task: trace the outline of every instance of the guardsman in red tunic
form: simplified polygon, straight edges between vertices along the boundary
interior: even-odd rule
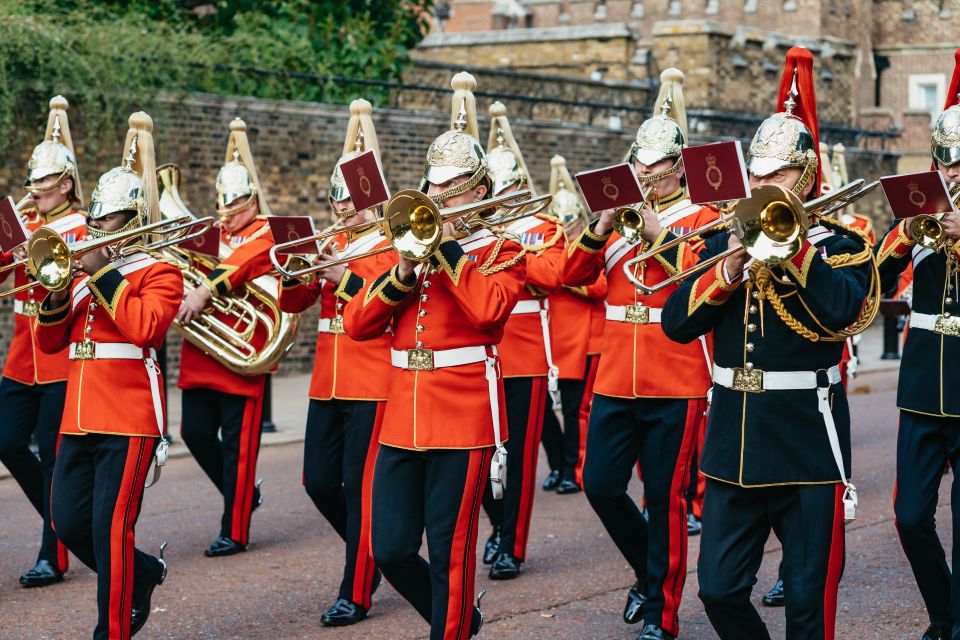
[[[691,204],[684,190],[681,150],[687,139],[681,72],[669,68],[663,72],[658,100],[662,113],[642,123],[628,157],[641,183],[655,189],[660,203],[656,210],[643,206],[643,242],[634,242],[613,231],[614,211],[603,211],[598,221],[587,227],[571,250],[563,271],[563,283],[570,286],[590,285],[605,271],[608,281],[606,324],[589,425],[583,479],[585,493],[610,535],[636,575],[636,584],[630,589],[623,617],[627,623],[645,622],[639,640],[673,639],[679,631],[678,611],[686,572],[687,528],[687,490],[693,456],[711,382],[707,356],[710,347],[706,339],[680,346],[667,338],[659,324],[663,306],[675,286],[647,295],[640,293],[623,272],[623,263],[649,246],[657,247],[670,232],[683,233],[718,218],[716,210]],[[682,247],[635,265],[634,276],[650,285],[662,281],[691,261],[692,248]],[[626,491],[633,466],[638,460],[642,470],[649,525]]]
[[[135,242],[117,259],[108,248],[86,253],[75,260],[75,268],[86,275],[62,291],[49,293],[41,305],[37,335],[39,347],[48,354],[68,350],[69,360],[65,409],[60,429],[61,438],[52,484],[52,523],[59,538],[83,562],[97,573],[98,620],[93,636],[96,640],[126,640],[142,628],[149,615],[152,592],[166,577],[166,564],[160,559],[135,548],[135,527],[140,511],[145,483],[159,441],[158,462],[165,461],[163,382],[155,356],[176,313],[184,287],[179,269],[135,249]],[[133,229],[160,218],[152,135],[152,122],[145,112],[131,115],[125,148],[130,151],[121,167],[114,168],[101,177],[91,199],[87,228],[91,237],[104,237]]]
[[[37,317],[44,290],[39,286],[14,294],[14,330],[0,382],[0,413],[5,417],[0,428],[0,461],[11,473],[42,517],[43,525],[40,550],[35,565],[19,577],[23,587],[40,587],[62,581],[68,558],[64,547],[59,544],[50,524],[50,484],[54,467],[58,432],[66,393],[67,361],[66,351],[48,355],[38,348],[36,335]],[[80,208],[83,199],[66,111],[69,105],[61,95],[51,99],[45,140],[34,149],[28,164],[27,188],[29,195],[21,209],[27,231],[31,233],[43,225],[50,227],[71,243],[85,236],[85,214]],[[14,273],[14,287],[28,284],[28,276],[23,265],[0,274],[0,280]],[[0,265],[8,265],[24,255],[18,248],[10,253],[0,254]],[[37,439],[39,458],[28,447],[33,435]]]
[[[463,640],[477,634],[483,618],[474,601],[477,529],[482,497],[493,459],[494,471],[501,472],[508,427],[497,347],[508,319],[525,283],[522,248],[482,227],[463,238],[462,224],[444,223],[442,243],[430,260],[419,264],[406,258],[365,285],[346,307],[344,323],[348,335],[359,340],[377,340],[392,327],[391,374],[374,478],[373,503],[373,555],[386,578],[430,625],[430,640]],[[429,147],[422,189],[445,207],[484,201],[491,191],[485,156],[477,137],[473,77],[462,72],[454,77],[453,129],[439,136]],[[425,530],[430,562],[418,554]],[[521,479],[506,475],[507,486]]]
[[[204,553],[208,557],[226,556],[245,551],[249,540],[251,514],[263,501],[255,479],[260,442],[265,374],[243,375],[232,371],[190,343],[183,341],[178,387],[182,389],[182,438],[196,460],[223,496],[224,506],[219,535]],[[271,213],[260,185],[247,138],[245,123],[237,117],[230,124],[231,131],[224,164],[216,179],[217,209],[221,231],[221,254],[219,264],[207,274],[205,284],[185,295],[176,322],[185,325],[201,314],[214,298],[224,296],[273,269],[268,255],[273,241],[266,218]],[[229,322],[218,310],[215,315]]]
[[[536,486],[536,474],[543,419],[543,407],[548,393],[557,395],[558,370],[553,360],[550,336],[548,295],[558,288],[565,244],[562,227],[555,218],[541,213],[506,224],[501,231],[522,244],[526,252],[526,285],[507,323],[499,350],[503,371],[507,419],[512,437],[507,446],[509,481],[502,501],[494,500],[489,489],[484,498],[484,505],[494,529],[485,546],[484,563],[492,563],[489,575],[493,579],[515,579],[525,558]],[[505,107],[497,101],[489,108],[492,119],[487,155],[493,197],[521,189],[535,189],[507,119]]]
[[[397,263],[393,251],[363,258],[361,254],[389,245],[375,226],[366,231],[347,232],[333,238],[334,255],[343,260],[358,255],[358,259],[323,270],[310,284],[297,279],[284,280],[279,300],[282,311],[299,314],[315,303],[321,308],[304,443],[303,484],[314,504],[346,543],[346,561],[337,601],[320,619],[325,626],[345,626],[364,620],[371,605],[371,592],[380,581],[370,547],[371,496],[373,473],[391,369],[389,332],[366,342],[355,341],[343,333],[343,309],[366,284]],[[343,155],[332,176],[329,193],[332,209],[344,227],[374,219],[371,210],[356,212],[340,169],[340,162],[368,149],[379,151],[371,114],[372,106],[365,100],[354,100],[350,106],[351,113]]]
[[[602,275],[590,286],[574,287],[562,286],[550,295],[550,330],[553,358],[559,370],[560,407],[548,399],[545,405],[543,434],[542,438],[551,472],[544,484],[544,490],[554,490],[559,494],[578,493],[581,488],[582,455],[585,448],[587,425],[599,357],[599,348],[605,317],[606,278]],[[550,193],[554,196],[549,210],[561,221],[568,242],[576,241],[587,221],[587,210],[567,169],[565,159],[557,154],[551,161]],[[559,408],[563,419],[562,431],[556,412]]]

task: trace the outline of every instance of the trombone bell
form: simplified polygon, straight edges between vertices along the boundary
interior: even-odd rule
[[[444,219],[439,209],[429,197],[419,191],[407,189],[399,192],[388,202],[384,210],[384,216],[387,226],[387,234],[394,247],[400,255],[411,260],[420,261],[427,259],[435,252],[440,243]]]
[[[42,227],[31,235],[27,245],[28,255],[26,268],[43,287],[51,291],[62,291],[69,287],[74,278],[73,261],[73,255],[68,245],[59,234],[48,228]]]
[[[751,197],[737,203],[734,221],[735,232],[750,255],[756,259],[769,263],[779,263],[789,260],[795,256],[801,247],[801,237],[807,228],[807,215],[802,203],[797,196],[788,190],[774,185],[763,185],[752,189]]]

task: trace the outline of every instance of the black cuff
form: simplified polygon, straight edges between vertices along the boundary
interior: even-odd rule
[[[51,294],[48,294],[41,304],[38,320],[39,324],[44,325],[51,325],[60,323],[67,319],[70,313],[71,307],[71,296],[68,296],[63,305],[55,309],[50,308],[50,304]]]
[[[350,301],[365,285],[365,280],[348,269],[347,268],[334,294],[346,301]]]
[[[115,315],[116,307],[122,292],[128,285],[129,283],[119,271],[111,265],[109,265],[92,276],[87,286],[91,291],[100,301],[103,306],[106,307],[112,318]]]

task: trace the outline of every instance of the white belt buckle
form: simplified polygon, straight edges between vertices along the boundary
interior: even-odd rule
[[[636,305],[627,305],[625,308],[625,322],[632,324],[649,324],[650,320],[650,308],[641,304]]]
[[[417,371],[429,371],[434,369],[434,355],[432,350],[428,349],[421,349],[411,349],[406,351],[407,359],[407,369]]]
[[[81,342],[75,344],[73,356],[73,360],[92,360],[96,359],[96,343],[88,339],[86,339]]]
[[[937,315],[936,318],[933,330],[936,333],[947,336],[960,337],[960,317]]]
[[[32,300],[28,300],[23,302],[22,308],[21,315],[25,317],[35,317],[39,315],[40,309],[40,303],[36,301]]]
[[[752,368],[738,368],[733,368],[733,374],[732,389],[735,391],[758,393],[763,392],[763,370]]]
[[[330,319],[329,329],[328,332],[332,334],[344,334],[343,317],[341,316],[337,316]]]

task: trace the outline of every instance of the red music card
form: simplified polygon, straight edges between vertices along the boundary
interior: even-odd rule
[[[194,238],[185,240],[177,245],[190,252],[217,258],[219,257],[220,241],[220,229],[217,227],[211,227],[202,234]]]
[[[681,150],[690,199],[693,204],[702,204],[737,200],[749,197],[750,189],[740,141],[728,141],[684,148]]]
[[[575,177],[592,213],[597,213],[604,210],[639,203],[644,199],[641,188],[631,164],[624,163],[604,168],[578,173]]]
[[[359,212],[386,202],[390,196],[380,163],[376,153],[372,149],[341,163],[340,168],[354,207]]]
[[[13,198],[9,196],[0,201],[0,248],[4,252],[9,252],[26,241],[28,236],[25,226],[21,217],[17,212]]]
[[[279,244],[312,237],[316,232],[313,220],[310,216],[271,216],[267,218],[275,244]],[[277,250],[278,255],[301,254],[319,254],[317,242],[305,242],[304,244],[288,249]]]
[[[927,171],[917,173],[880,177],[881,186],[896,219],[900,219],[913,217],[919,215],[933,215],[954,210],[943,175],[938,171]]]

